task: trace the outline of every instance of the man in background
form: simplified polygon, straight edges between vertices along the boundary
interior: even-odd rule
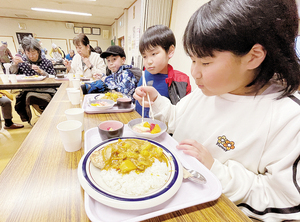
[[[3,73],[6,73],[6,71],[3,65],[3,63],[10,63],[10,62],[13,58],[13,57],[10,51],[7,47],[7,42],[3,41],[1,41],[2,45],[1,47],[0,45],[0,60],[1,66],[3,70]]]
[[[65,58],[70,61],[72,60],[75,55],[75,54],[74,50],[70,49],[72,50],[69,50],[69,54],[67,54]]]

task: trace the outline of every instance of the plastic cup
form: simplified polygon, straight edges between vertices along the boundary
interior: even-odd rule
[[[5,66],[6,74],[9,74],[9,70],[11,66],[11,63],[3,63],[4,68]]]
[[[5,74],[0,74],[1,79],[3,83],[4,84],[8,84],[9,82],[9,76]]]
[[[67,152],[73,152],[79,150],[81,147],[82,129],[81,131],[82,124],[80,121],[76,120],[69,120],[62,122],[57,125],[57,129],[59,130],[60,135],[64,148]]]
[[[67,118],[67,120],[77,120],[81,122],[82,124],[82,132],[84,129],[83,125],[84,123],[84,110],[80,108],[73,108],[65,110],[65,114]]]
[[[16,74],[9,74],[9,78],[12,84],[13,83],[17,83],[17,79]]]
[[[73,88],[79,89],[80,87],[80,79],[76,79],[78,78],[72,80],[73,86]]]
[[[80,90],[75,90],[77,89],[68,91],[69,97],[69,99],[72,105],[76,105],[80,104]]]
[[[66,88],[68,98],[70,101],[69,91],[72,91],[77,90],[79,89],[71,88]]]

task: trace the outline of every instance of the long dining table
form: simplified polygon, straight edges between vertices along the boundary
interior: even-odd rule
[[[81,107],[81,105],[72,105],[69,101],[66,92],[66,88],[70,86],[68,81],[57,81],[49,79],[43,83],[55,84],[59,89],[28,135],[16,153],[3,171],[0,176],[0,221],[90,221],[85,210],[84,195],[84,191],[80,185],[77,174],[78,163],[84,154],[84,141],[82,141],[82,148],[78,151],[69,153],[64,150],[58,130],[56,128],[57,124],[66,120],[64,111],[70,108]],[[177,222],[212,221],[251,221],[242,211],[223,194],[216,200],[197,205],[162,215],[146,220],[148,222],[156,222],[160,221]],[[135,111],[123,113],[91,114],[84,113],[84,129],[83,133],[92,128],[97,126],[101,121],[113,119],[118,120],[125,124],[132,120],[141,116]],[[0,89],[10,89],[9,84],[2,84],[0,79]],[[30,82],[36,87],[42,83],[34,82]],[[28,88],[23,83],[22,86]]]

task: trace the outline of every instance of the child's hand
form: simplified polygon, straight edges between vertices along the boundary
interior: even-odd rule
[[[101,79],[102,75],[103,74],[94,73],[93,76],[94,79],[97,80]]]
[[[183,150],[184,153],[194,157],[198,160],[206,167],[210,170],[214,162],[214,159],[208,150],[201,144],[194,140],[188,139],[187,139],[182,141],[175,147],[179,150]]]
[[[156,89],[154,87],[150,86],[140,86],[135,89],[135,92],[133,96],[141,105],[142,103],[142,99],[144,96],[144,101],[145,107],[149,107],[149,101],[148,103],[147,93],[149,94],[150,100],[152,104],[156,99],[158,95],[158,93]]]

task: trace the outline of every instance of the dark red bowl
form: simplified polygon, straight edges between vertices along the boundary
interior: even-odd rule
[[[124,124],[122,122],[114,120],[110,120],[102,122],[101,122],[98,127],[98,129],[100,136],[103,141],[111,138],[120,137],[123,135]],[[109,129],[112,128],[112,130]]]
[[[118,98],[117,101],[117,105],[119,109],[126,109],[131,108],[131,106],[132,100],[129,98],[124,97],[122,98]]]

